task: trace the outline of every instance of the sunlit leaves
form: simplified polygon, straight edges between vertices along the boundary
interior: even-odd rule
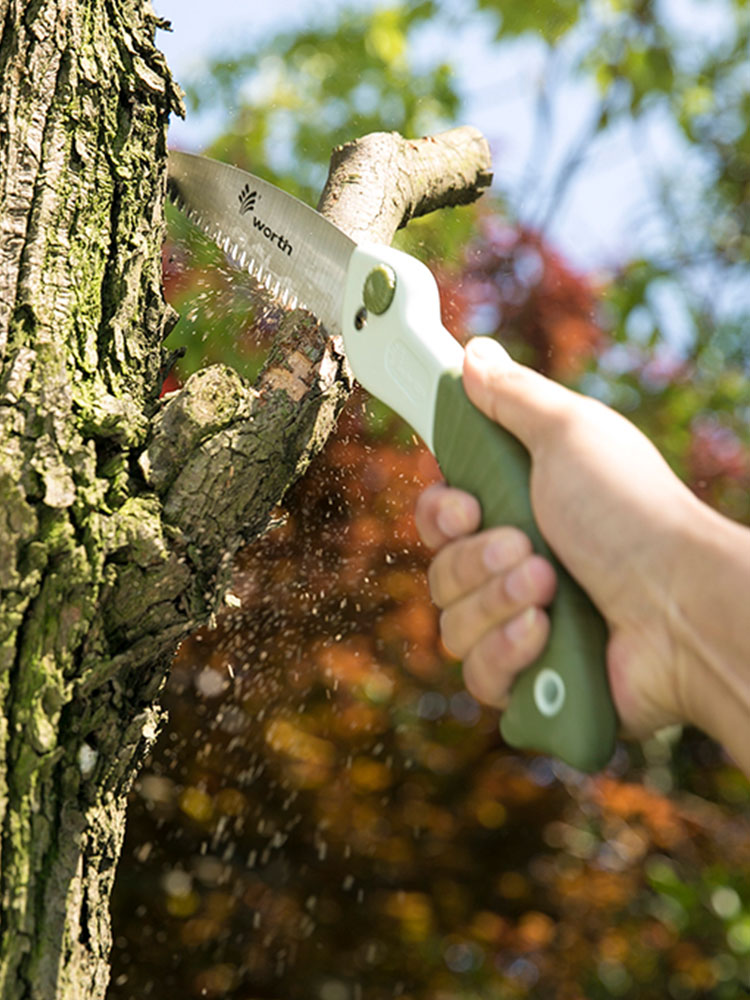
[[[366,33],[365,44],[367,49],[387,67],[402,70],[406,64],[406,38],[400,13],[396,8],[383,7],[375,11],[370,25]]]
[[[209,66],[209,76],[188,88],[189,99],[197,110],[216,104],[234,109],[230,131],[211,149],[215,154],[277,181],[283,179],[285,186],[310,199],[316,199],[324,181],[331,148],[369,131],[394,129],[406,135],[420,135],[451,123],[459,104],[450,67],[438,58],[414,64],[410,53],[414,35],[436,13],[431,2],[350,11],[331,24],[271,39],[260,55],[238,55],[217,59]]]
[[[576,25],[579,19],[581,6],[580,0],[542,0],[533,4],[510,3],[505,0],[479,0],[479,8],[494,12],[498,17],[498,37],[503,38],[532,33],[541,37],[549,42],[554,42]]]
[[[659,255],[676,276],[693,263],[707,271],[713,269],[717,282],[726,283],[735,279],[721,267],[750,259],[744,235],[748,232],[747,200],[748,156],[747,119],[750,85],[746,62],[750,33],[749,19],[726,4],[716,5],[714,31],[701,32],[701,24],[708,24],[708,10],[695,5],[695,25],[674,27],[668,4],[604,4],[587,19],[588,43],[581,47],[581,68],[595,81],[606,103],[606,119],[603,125],[657,121],[662,132],[670,128],[683,144],[685,168],[681,174],[678,164],[651,183],[662,188],[654,209],[664,211],[673,228]]]

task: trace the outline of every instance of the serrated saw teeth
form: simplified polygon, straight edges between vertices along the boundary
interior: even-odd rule
[[[340,329],[345,285],[349,262],[357,244],[311,208],[260,178],[232,166],[178,151],[170,151],[168,193],[177,208],[224,252],[229,264],[246,274],[259,286],[257,290],[272,297],[284,309],[300,309],[300,299],[295,289],[302,290],[305,308],[334,332]]]

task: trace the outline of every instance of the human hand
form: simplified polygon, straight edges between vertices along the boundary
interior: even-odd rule
[[[496,342],[480,337],[467,346],[463,378],[467,394],[480,409],[520,439],[531,455],[531,500],[538,526],[553,550],[601,611],[609,627],[607,666],[615,706],[626,730],[641,736],[671,722],[692,721],[696,654],[680,623],[686,571],[700,571],[688,543],[704,526],[706,509],[676,477],[651,443],[626,419],[596,401],[577,394],[512,361]],[[500,527],[476,534],[480,521],[479,504],[467,494],[438,485],[424,492],[416,511],[417,525],[424,543],[439,550],[428,573],[434,601],[442,608],[441,629],[446,646],[463,660],[466,686],[480,700],[502,707],[516,674],[535,660],[544,648],[549,626],[545,609],[555,593],[555,572],[545,559],[532,553],[529,539],[513,527]]]

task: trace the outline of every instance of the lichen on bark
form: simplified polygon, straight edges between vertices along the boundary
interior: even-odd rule
[[[113,687],[85,700],[77,695],[83,681],[113,655],[104,611],[124,555],[127,562],[139,548],[122,528],[128,497],[114,490],[105,470],[129,464],[126,456],[145,441],[159,385],[163,333],[170,316],[162,303],[159,255],[163,232],[163,192],[167,118],[179,99],[153,41],[155,21],[147,6],[136,2],[92,4],[57,0],[4,3],[1,16],[0,189],[0,555],[4,568],[0,584],[0,997],[99,997],[105,992],[108,950],[107,899],[121,839],[125,797],[143,739],[140,715],[153,713],[146,684],[119,692]],[[106,782],[80,772],[77,752],[86,738],[111,751]],[[145,93],[137,59],[161,80],[159,94]],[[131,502],[137,502],[138,484],[130,478]]]

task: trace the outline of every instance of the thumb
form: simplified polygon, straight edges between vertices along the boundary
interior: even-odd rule
[[[513,361],[503,347],[490,337],[481,336],[473,339],[466,346],[463,370],[463,381],[467,394],[476,407],[515,436],[531,451],[540,437],[550,429],[550,423],[559,421],[567,397],[571,394],[568,390],[531,369]]]

